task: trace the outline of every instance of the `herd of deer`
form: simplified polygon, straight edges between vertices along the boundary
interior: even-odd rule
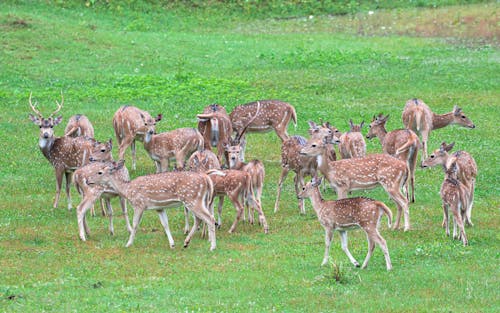
[[[71,209],[70,185],[72,180],[83,199],[76,209],[80,239],[85,241],[89,231],[85,216],[89,208],[93,212],[94,203],[100,198],[106,204],[110,234],[114,233],[110,198],[118,196],[130,236],[126,246],[132,245],[144,210],[156,210],[172,248],[174,244],[165,209],[184,205],[186,218],[184,231],[188,234],[184,242],[186,248],[202,221],[207,227],[211,251],[216,247],[215,229],[220,226],[224,196],[228,197],[236,209],[236,217],[228,232],[234,232],[239,221],[246,218],[245,209],[250,223],[254,223],[254,210],[258,211],[258,221],[266,234],[268,226],[261,202],[265,172],[263,163],[258,160],[244,162],[245,134],[252,132],[265,132],[274,130],[281,140],[281,174],[279,179],[274,212],[278,211],[282,185],[290,169],[295,173],[294,183],[300,212],[305,214],[304,199],[309,198],[321,224],[325,230],[325,253],[322,265],[326,263],[334,229],[340,231],[342,248],[354,265],[359,265],[347,248],[347,229],[360,227],[365,231],[369,245],[368,253],[362,267],[366,267],[376,244],[383,250],[388,271],[392,267],[386,242],[377,231],[381,215],[387,215],[390,227],[392,223],[392,212],[383,202],[363,197],[347,198],[349,191],[370,189],[381,186],[396,204],[397,214],[393,228],[398,229],[403,214],[405,231],[410,230],[409,203],[415,201],[415,173],[418,149],[423,149],[422,167],[442,165],[445,171],[445,177],[441,187],[441,195],[444,214],[443,226],[449,236],[448,209],[453,213],[453,237],[460,239],[467,245],[464,223],[472,225],[471,215],[477,166],[471,155],[464,151],[449,154],[454,144],[444,143],[428,157],[427,142],[430,131],[451,124],[457,124],[470,128],[476,127],[456,105],[451,113],[434,114],[422,100],[412,99],[407,102],[402,115],[405,128],[388,132],[385,127],[388,117],[381,114],[372,118],[366,138],[378,137],[382,145],[383,154],[366,154],[366,145],[361,130],[364,123],[356,125],[350,120],[350,130],[344,134],[327,122],[309,122],[309,138],[287,135],[287,127],[292,119],[296,126],[297,116],[294,107],[282,101],[264,100],[237,106],[229,115],[224,107],[216,104],[208,105],[198,116],[198,128],[181,128],[157,134],[154,127],[162,118],[161,113],[153,118],[149,113],[132,106],[121,106],[113,116],[113,125],[119,148],[119,162],[114,162],[112,155],[112,141],[102,142],[94,140],[94,130],[89,120],[83,115],[76,115],[70,118],[63,137],[56,137],[52,128],[62,122],[62,116],[53,117],[62,108],[64,100],[57,102],[57,109],[45,119],[33,102],[30,94],[29,103],[35,115],[30,114],[30,119],[40,127],[39,146],[43,154],[54,167],[56,176],[56,192],[54,207],[58,207],[63,177],[66,176],[67,209]],[[125,151],[130,145],[132,152],[132,169],[136,168],[135,140],[143,142],[145,149],[156,165],[157,173],[130,179],[128,171],[124,165]],[[323,178],[319,178],[320,173],[338,195],[338,200],[323,200],[319,188]],[[132,226],[128,218],[126,200],[130,202],[134,210]],[[219,196],[217,222],[214,216],[214,199]],[[338,145],[341,159],[337,160],[334,145]],[[189,227],[189,212],[194,216],[193,226]],[[176,167],[171,171],[169,162],[174,158]],[[305,183],[306,176],[312,177],[311,182]]]

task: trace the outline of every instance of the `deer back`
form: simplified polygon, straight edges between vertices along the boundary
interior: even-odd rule
[[[240,133],[247,125],[247,128],[247,132],[266,132],[281,126],[287,126],[292,119],[296,125],[297,119],[296,112],[293,106],[285,102],[277,100],[262,100],[237,106],[236,106],[230,114],[233,130]],[[261,107],[256,117],[248,126],[248,122],[256,115],[259,103]]]
[[[203,138],[199,131],[193,128],[180,128],[154,135],[153,134],[151,141],[144,144],[145,148],[148,152],[166,157],[168,156],[172,156],[179,151],[185,151],[187,156],[193,152],[203,147]]]
[[[211,169],[221,169],[220,163],[216,155],[212,151],[208,150],[200,149],[202,150],[195,151],[190,157],[188,161],[188,168],[194,171],[198,171],[205,172]]]
[[[134,138],[140,141],[144,140],[145,135],[155,123],[161,119],[161,113],[155,119],[146,111],[144,111],[136,107],[127,105],[119,108],[115,113],[113,117],[113,125],[117,139],[121,142],[125,138]]]
[[[402,115],[402,120],[405,128],[410,129],[417,132],[421,132],[423,130],[432,130],[432,112],[430,109],[422,100],[414,98],[407,101],[404,109]]]
[[[84,115],[80,114],[76,114],[69,119],[65,129],[65,136],[77,137],[80,136],[94,138],[94,129],[89,119]]]

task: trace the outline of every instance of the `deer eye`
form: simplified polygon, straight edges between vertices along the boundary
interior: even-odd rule
[[[318,145],[315,144],[313,144],[312,147],[314,148]]]
[[[103,173],[103,171],[99,171],[98,174],[98,175],[102,175]]]
[[[102,154],[103,153],[107,151],[105,149],[101,149]]]
[[[52,130],[53,126],[53,125],[51,125],[50,127]]]
[[[463,120],[464,119],[467,117],[464,115],[461,116]]]
[[[307,189],[304,187],[303,186],[302,191],[305,191]]]
[[[40,124],[39,128],[41,129],[42,127]]]
[[[430,157],[431,159],[435,158],[435,155],[432,154]]]

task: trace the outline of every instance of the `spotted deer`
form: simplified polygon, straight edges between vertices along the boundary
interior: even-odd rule
[[[217,147],[217,155],[221,164],[228,164],[227,155],[225,155],[224,145],[230,144],[231,137],[233,130],[230,118],[225,108],[218,104],[213,104],[204,108],[203,112],[197,115],[198,121],[198,128],[204,139],[204,146],[205,150],[209,150],[213,147]]]
[[[389,228],[391,226],[392,214],[391,210],[383,203],[372,199],[363,197],[349,198],[328,201],[323,199],[318,186],[321,184],[322,178],[307,183],[298,195],[299,198],[310,198],[319,221],[325,230],[325,251],[323,260],[321,266],[328,263],[330,246],[333,238],[333,232],[338,229],[341,239],[341,245],[342,249],[346,254],[353,265],[359,268],[359,263],[351,254],[348,248],[348,244],[347,231],[353,228],[362,228],[367,235],[368,247],[368,252],[361,268],[366,268],[377,243],[383,252],[385,258],[387,270],[392,270],[392,265],[389,253],[385,239],[380,234],[378,229],[382,215],[387,215]]]
[[[57,208],[60,196],[63,177],[65,175],[66,187],[66,193],[68,204],[68,211],[72,208],[70,188],[71,184],[71,177],[73,172],[78,168],[88,163],[92,145],[94,140],[82,137],[75,138],[66,136],[60,137],[56,137],[54,133],[54,127],[58,125],[62,120],[62,116],[52,117],[62,108],[64,101],[63,95],[60,103],[56,101],[57,108],[48,118],[44,118],[40,112],[36,108],[37,103],[32,104],[32,93],[30,93],[29,100],[29,104],[32,110],[36,115],[29,114],[29,117],[34,124],[38,125],[40,129],[39,136],[39,147],[43,154],[53,167],[55,171],[56,181],[56,193],[53,207]]]
[[[290,170],[291,170],[295,173],[294,184],[296,194],[298,194],[301,188],[305,183],[305,177],[308,176],[315,177],[317,172],[317,162],[315,157],[311,157],[301,154],[300,151],[306,146],[307,140],[301,136],[293,136],[283,142],[281,146],[281,165],[282,169],[278,184],[277,193],[275,204],[274,213],[278,211],[282,186]],[[338,137],[336,137],[336,132],[332,130],[335,127],[331,127],[327,122],[320,127],[313,122],[309,122],[310,127],[309,132],[312,138],[319,138],[325,141],[326,154],[328,158],[332,158],[331,150],[328,148],[330,143],[338,142]],[[305,214],[304,199],[298,199],[299,211],[301,214]]]
[[[420,147],[420,141],[417,135],[410,129],[399,129],[387,132],[385,125],[390,115],[379,114],[376,118],[374,115],[369,127],[369,131],[366,137],[371,139],[377,136],[382,146],[383,152],[393,156],[407,163],[410,175],[411,197],[408,188],[408,184],[406,184],[406,189],[407,199],[415,203],[415,174],[418,150]]]
[[[467,197],[468,203],[466,203],[466,208],[465,223],[473,227],[471,216],[474,196],[475,184],[477,173],[477,165],[473,157],[467,151],[458,151],[451,154],[449,152],[454,148],[454,142],[448,145],[446,142],[442,142],[439,148],[433,151],[430,156],[421,163],[421,168],[432,167],[437,165],[441,165],[445,171],[449,168],[452,162],[456,162],[458,168],[457,171],[457,179],[467,188]],[[444,220],[443,225],[444,227]]]
[[[169,169],[169,163],[170,159],[175,158],[176,162],[176,168],[180,169],[184,168],[185,161],[192,153],[204,147],[204,138],[198,130],[193,128],[180,128],[158,134],[154,134],[154,129],[152,126],[146,133],[144,140],[144,147],[145,149],[156,164],[157,173],[164,172]]]
[[[245,201],[256,204],[255,207],[258,213],[259,219],[259,224],[263,226],[264,232],[268,234],[268,225],[264,214],[260,205],[254,197],[254,192],[252,186],[252,178],[250,174],[241,170],[222,170],[223,175],[219,175],[220,171],[209,171],[208,174],[214,185],[214,195],[219,197],[220,199],[218,207],[218,225],[221,226],[222,202],[222,197],[227,196],[233,204],[236,210],[236,216],[234,221],[228,232],[232,234],[235,230],[238,223],[242,218],[244,214],[244,205]]]
[[[109,230],[111,235],[114,235],[113,218],[113,212],[111,204],[111,199],[115,197],[119,196],[117,191],[107,186],[97,185],[91,185],[87,184],[88,177],[102,166],[102,162],[112,162],[113,158],[111,153],[112,147],[111,139],[107,142],[103,143],[96,141],[93,146],[90,156],[90,163],[76,170],[73,176],[73,180],[78,191],[83,197],[76,210],[79,232],[79,236],[82,241],[86,241],[86,236],[91,233],[86,221],[86,212],[91,208],[91,214],[95,215],[93,211],[95,202],[99,199],[104,200],[107,210],[107,215],[109,218]],[[120,197],[120,203],[128,231],[131,232],[131,227],[127,211],[126,200],[124,197]],[[127,181],[129,180],[129,174],[127,168],[124,166],[112,174],[120,179]]]
[[[456,104],[451,112],[443,114],[437,114],[431,111],[430,109],[422,100],[414,98],[406,102],[402,115],[403,123],[407,129],[411,129],[422,137],[423,153],[423,159],[428,157],[427,151],[427,145],[429,134],[433,130],[442,128],[452,124],[457,124],[469,128],[475,128],[474,124],[462,111]]]
[[[84,115],[80,114],[76,114],[69,119],[65,129],[65,136],[77,137],[81,136],[85,137],[94,138],[94,129],[92,124],[88,118]]]
[[[441,186],[440,193],[442,200],[442,204],[444,215],[444,226],[446,230],[446,235],[450,236],[449,227],[449,210],[451,209],[453,216],[453,238],[462,240],[464,246],[468,245],[468,241],[465,232],[463,221],[466,217],[467,204],[469,200],[467,199],[468,189],[460,181],[457,176],[458,168],[457,163],[453,161],[446,170],[445,178]],[[457,232],[457,224],[459,229],[459,235]]]
[[[398,229],[402,213],[404,214],[404,230],[408,231],[410,226],[408,200],[401,192],[401,188],[405,185],[409,175],[406,163],[391,156],[386,154],[370,154],[364,157],[360,158],[345,159],[331,162],[327,158],[327,152],[324,140],[320,139],[310,139],[300,152],[303,155],[317,158],[318,169],[326,178],[338,195],[338,199],[342,199],[346,198],[349,191],[356,190],[365,190],[372,189],[380,185],[388,194],[392,200],[396,203],[398,210],[394,229]]]
[[[133,106],[126,105],[119,108],[115,113],[113,117],[113,126],[119,147],[119,160],[125,159],[125,151],[130,145],[132,154],[132,169],[136,170],[136,151],[135,140],[143,141],[147,131],[154,128],[157,122],[159,122],[162,118],[162,114],[159,114],[154,118],[147,112]]]
[[[342,159],[355,158],[364,157],[366,154],[366,144],[362,134],[361,133],[361,129],[365,123],[363,122],[358,125],[353,124],[352,120],[349,121],[350,126],[350,130],[340,136],[339,141],[339,151]]]
[[[194,172],[180,171],[158,173],[138,177],[131,181],[126,181],[112,174],[123,167],[124,159],[119,162],[106,163],[96,170],[87,180],[88,185],[101,185],[111,187],[132,204],[134,211],[132,230],[126,248],[132,245],[144,211],[149,210],[154,210],[158,212],[161,223],[169,240],[170,247],[174,249],[174,242],[169,228],[168,219],[165,209],[183,205],[196,216],[195,223],[184,242],[184,247],[187,247],[194,233],[198,228],[200,221],[205,222],[208,226],[208,231],[211,251],[216,248],[215,225],[215,220],[209,209],[212,200],[213,190],[213,184],[211,180],[206,174]]]

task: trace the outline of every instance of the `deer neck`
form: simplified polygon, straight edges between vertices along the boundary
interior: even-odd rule
[[[437,129],[445,127],[449,125],[453,122],[453,112],[449,112],[451,113],[440,114],[436,114],[434,112],[432,118],[433,126],[432,124],[432,129]]]
[[[319,188],[317,185],[312,191],[312,196],[311,194],[310,198],[313,208],[318,216],[319,217],[322,210],[324,200],[323,199],[319,190]]]
[[[119,195],[123,197],[128,198],[127,195],[129,194],[130,188],[130,182],[122,179],[118,177],[117,173],[116,173],[112,175],[110,180],[109,181],[109,186],[113,188]]]
[[[387,133],[387,131],[383,125],[382,127],[380,127],[376,134],[377,138],[378,137],[381,144],[384,145],[384,143]]]
[[[151,147],[153,140],[153,134],[149,134],[149,132],[146,132],[146,134],[144,134],[144,138],[143,141],[145,149],[147,150]]]
[[[322,152],[322,153],[316,156],[316,158],[317,166],[321,173],[326,176],[329,170],[329,161],[326,147],[325,147]]]
[[[45,157],[50,160],[51,158],[51,152],[53,148],[56,138],[52,136],[52,137],[45,139],[47,138],[40,137],[39,140],[39,147]]]

